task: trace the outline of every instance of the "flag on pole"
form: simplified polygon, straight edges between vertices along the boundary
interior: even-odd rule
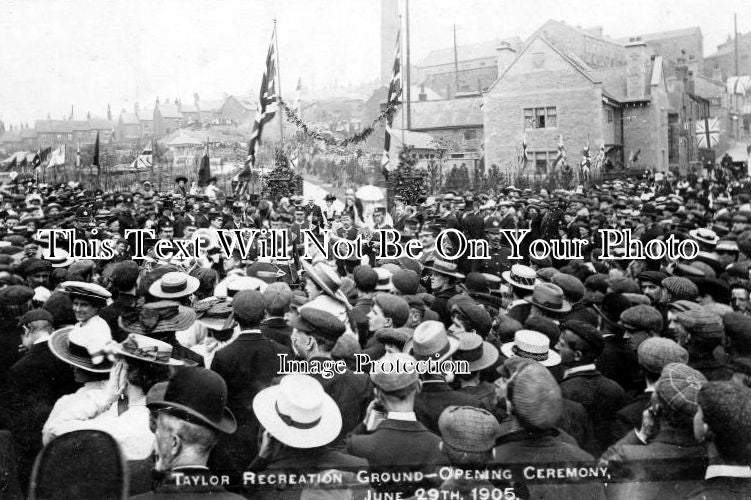
[[[47,160],[49,156],[51,151],[51,146],[43,149],[40,148],[35,155],[32,164],[34,168],[38,168]]]
[[[151,168],[153,160],[153,156],[152,145],[151,140],[144,148],[140,154],[136,158],[131,165],[134,169],[144,169]]]
[[[207,186],[211,177],[210,165],[209,150],[209,143],[207,138],[204,149],[204,153],[201,159],[200,166],[198,172],[198,186],[202,188]]]
[[[273,119],[279,108],[277,73],[275,52],[276,48],[276,27],[275,25],[266,59],[266,68],[262,78],[259,97],[255,119],[252,130],[249,144],[248,159],[247,163],[254,164],[257,152],[260,145],[264,125]]]
[[[65,145],[60,145],[51,152],[49,159],[48,168],[56,166],[65,165]]]
[[[527,141],[527,135],[525,131],[522,136],[520,156],[520,162],[522,170],[526,169],[529,159],[529,155],[527,149],[528,148]]]
[[[93,155],[92,164],[97,167],[97,176],[101,176],[101,172],[99,156],[100,139],[99,132],[97,132],[94,151]]]
[[[401,58],[400,31],[397,32],[395,54],[392,78],[389,87],[387,97],[387,107],[401,92],[402,87],[401,66]],[[390,116],[386,128],[384,144],[384,150],[381,163],[382,167],[390,171],[394,169],[395,165],[390,168],[389,154],[391,139],[391,130],[392,120]]]

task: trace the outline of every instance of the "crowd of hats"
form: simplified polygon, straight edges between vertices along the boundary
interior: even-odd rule
[[[701,407],[708,424],[718,433],[741,433],[740,441],[749,446],[748,421],[751,417],[751,314],[749,265],[751,261],[751,205],[747,194],[702,191],[690,186],[649,185],[646,181],[613,181],[588,192],[534,192],[509,187],[496,194],[452,193],[425,199],[413,211],[394,213],[394,221],[406,238],[435,236],[451,222],[459,226],[474,216],[482,234],[493,242],[511,218],[513,227],[536,227],[542,237],[579,237],[597,227],[631,228],[643,241],[671,236],[696,242],[701,251],[690,261],[601,261],[593,244],[579,261],[523,258],[521,263],[505,259],[497,269],[464,260],[398,258],[369,263],[298,259],[302,279],[293,284],[276,263],[238,260],[236,269],[197,267],[189,270],[172,264],[123,260],[99,263],[51,253],[33,232],[40,227],[74,227],[86,235],[98,221],[111,238],[122,239],[111,224],[198,207],[200,215],[229,222],[235,213],[263,213],[276,222],[291,224],[295,213],[305,213],[302,198],[285,207],[267,200],[210,200],[203,195],[184,197],[150,192],[104,193],[74,186],[42,187],[40,195],[14,196],[0,217],[6,223],[0,248],[0,314],[23,326],[46,321],[55,326],[49,349],[67,364],[95,373],[108,373],[117,357],[182,368],[170,381],[156,384],[146,399],[150,409],[166,409],[222,433],[234,433],[238,422],[227,408],[228,388],[222,377],[181,355],[177,333],[201,326],[231,344],[243,325],[259,325],[266,316],[283,317],[296,339],[308,337],[333,357],[351,362],[356,352],[381,352],[380,364],[453,361],[466,363],[470,372],[455,380],[446,375],[452,390],[462,390],[462,383],[499,383],[505,390],[489,407],[450,405],[437,416],[435,426],[446,448],[461,453],[487,453],[506,429],[498,414],[511,418],[531,436],[547,435],[560,424],[567,404],[560,389],[574,362],[600,369],[615,340],[625,346],[621,354],[635,361],[636,395],[650,383],[655,403],[677,419],[693,417]],[[315,377],[289,374],[259,391],[251,408],[263,428],[285,446],[300,449],[330,445],[343,430],[343,418],[338,402]],[[122,338],[99,338],[70,318],[74,306],[101,309],[135,290],[134,307],[116,320]],[[399,393],[435,381],[412,372],[374,370],[368,377],[379,393]],[[358,307],[364,305],[387,326],[363,333]],[[558,217],[559,225],[550,230],[548,222]],[[434,282],[448,288],[433,291]],[[306,296],[314,289],[321,299]],[[174,223],[159,217],[162,226]],[[729,385],[712,385],[722,379]]]

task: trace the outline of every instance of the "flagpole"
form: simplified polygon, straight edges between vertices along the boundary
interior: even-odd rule
[[[274,36],[275,46],[276,68],[276,76],[278,111],[279,117],[280,139],[281,149],[283,150],[284,145],[283,136],[283,112],[281,100],[282,100],[281,83],[279,57],[278,40],[277,23],[275,18],[274,20]]]
[[[409,18],[409,0],[406,0],[405,7],[406,37],[406,90],[406,100],[407,130],[411,129],[411,86],[410,63],[410,42],[409,25],[410,27]]]
[[[404,67],[403,60],[404,62],[402,47],[403,47],[401,37],[399,37],[399,58],[401,69],[402,76],[401,77],[401,85],[404,90]],[[402,147],[404,146],[405,114],[404,108],[401,113],[401,137]],[[403,16],[399,15],[399,25],[401,31],[402,23],[402,17]],[[405,99],[408,94],[403,93],[401,97],[403,104]],[[388,129],[386,133],[390,133]]]

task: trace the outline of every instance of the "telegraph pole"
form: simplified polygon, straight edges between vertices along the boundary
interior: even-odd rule
[[[409,18],[409,0],[406,0],[405,5],[405,14],[406,28],[405,32],[406,38],[406,84],[405,88],[406,92],[406,108],[407,130],[411,130],[411,84],[410,44],[409,25],[410,27]]]
[[[454,23],[453,28],[454,55],[455,79],[455,94],[459,92],[459,80],[458,57],[458,53],[456,35],[456,26]]]

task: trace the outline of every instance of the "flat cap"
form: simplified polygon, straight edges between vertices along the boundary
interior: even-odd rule
[[[438,421],[438,425],[442,439],[449,447],[457,451],[475,453],[488,451],[493,448],[496,439],[501,432],[497,419],[491,413],[486,410],[470,406],[448,406],[442,412]]]
[[[552,282],[557,285],[563,290],[565,298],[571,302],[575,303],[581,300],[585,293],[585,287],[581,280],[572,275],[563,273],[557,273],[552,278]]]
[[[676,318],[680,324],[684,326],[688,332],[692,337],[704,340],[715,339],[721,339],[724,335],[724,326],[721,317],[703,307],[676,313]]]
[[[662,280],[662,285],[671,295],[671,301],[684,300],[694,301],[698,296],[699,290],[695,283],[687,278],[676,276],[672,276]]]
[[[660,286],[662,285],[662,281],[668,277],[668,275],[659,271],[644,271],[637,276],[638,281],[651,283]]]
[[[366,293],[374,291],[378,283],[378,276],[375,270],[370,265],[357,265],[353,271],[353,277],[356,287]]]
[[[657,332],[661,332],[663,325],[663,318],[661,313],[655,308],[648,305],[641,304],[631,307],[623,311],[620,316],[620,320],[627,328],[630,327],[634,329]]]
[[[415,271],[409,270],[401,270],[395,272],[391,277],[391,283],[393,287],[404,295],[412,295],[416,293],[419,287],[420,281],[420,276]]]
[[[602,353],[604,346],[604,342],[602,334],[597,328],[587,322],[575,320],[567,321],[562,325],[563,329],[568,330],[580,338],[589,346],[593,353],[597,356]]]
[[[645,370],[653,374],[661,374],[664,367],[671,363],[688,363],[689,356],[687,351],[673,340],[660,337],[651,337],[643,341],[639,346],[637,352],[639,365]]]
[[[319,336],[335,341],[345,332],[345,325],[335,316],[329,312],[311,307],[300,308],[297,317],[290,322],[290,326],[302,332]]]
[[[690,416],[694,415],[698,407],[698,392],[707,381],[704,375],[682,363],[670,363],[663,368],[661,375],[655,387],[655,392],[659,401],[675,412]]]
[[[385,354],[382,358],[374,362],[371,372],[370,377],[374,385],[386,392],[393,392],[407,387],[420,379],[415,367],[417,362],[413,356],[405,353],[396,353],[390,352]],[[412,369],[407,369],[410,365]]]
[[[235,318],[241,323],[246,324],[257,324],[264,318],[266,306],[266,300],[263,294],[256,290],[241,290],[234,295],[232,301],[232,306]]]
[[[22,285],[10,285],[0,290],[0,305],[7,306],[15,306],[25,304],[32,300],[35,294],[35,291],[29,287]]]
[[[377,293],[373,299],[374,304],[378,305],[383,312],[385,317],[392,319],[393,327],[398,328],[403,326],[408,322],[410,311],[410,307],[408,302],[400,296],[392,295],[388,293]]]
[[[19,325],[26,325],[35,321],[46,321],[50,323],[50,324],[54,324],[54,319],[51,313],[44,309],[34,309],[27,312],[23,315],[19,321]]]

